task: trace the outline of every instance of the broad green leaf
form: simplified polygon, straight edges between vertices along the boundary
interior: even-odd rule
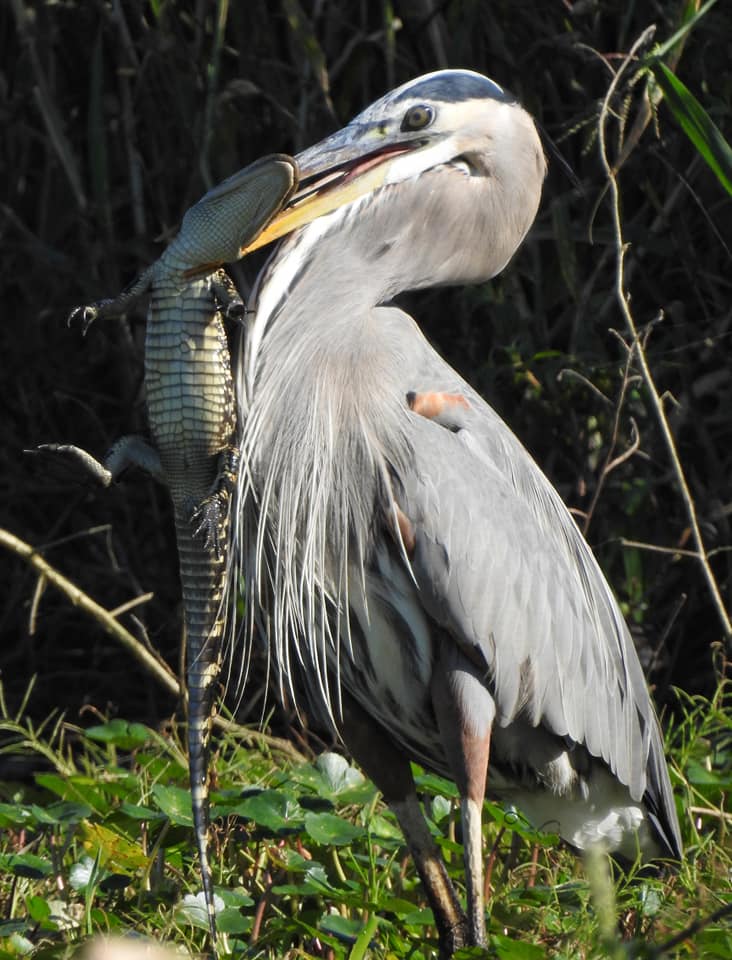
[[[190,827],[193,823],[192,817],[191,796],[188,790],[173,786],[166,786],[158,783],[153,786],[152,791],[153,796],[161,811],[175,824]]]
[[[309,836],[317,843],[327,845],[347,845],[357,838],[363,836],[365,832],[363,828],[330,813],[318,813],[310,812],[305,815],[305,828]]]
[[[202,891],[194,895],[186,894],[176,907],[176,916],[197,928],[208,930],[208,913],[204,895]],[[224,909],[224,902],[218,894],[214,894],[214,907],[217,917]]]
[[[320,928],[325,931],[335,936],[339,939],[348,942],[355,942],[364,925],[360,921],[344,917],[339,914],[333,913],[325,913],[321,919]]]
[[[108,812],[110,805],[103,786],[92,777],[80,776],[62,777],[56,774],[42,773],[35,776],[36,783],[40,786],[59,796],[62,800],[85,803],[89,805],[93,810],[100,814]]]
[[[222,933],[227,933],[231,935],[244,934],[248,934],[252,928],[253,922],[252,918],[242,914],[238,908],[232,907],[223,909],[217,916],[217,928]]]
[[[379,814],[374,814],[368,821],[368,831],[372,838],[384,841],[392,841],[398,844],[403,843],[403,835],[397,824],[392,820]]]
[[[69,881],[74,890],[81,892],[85,891],[91,884],[93,885],[99,877],[98,863],[89,856],[84,856],[76,863],[72,865],[69,871]]]
[[[498,960],[542,960],[547,956],[544,947],[498,934],[492,934],[489,939]]]
[[[440,795],[449,798],[458,798],[459,792],[455,784],[451,781],[432,773],[428,773],[422,772],[415,764],[413,767],[417,772],[415,776],[415,782],[419,791],[435,795]]]
[[[325,870],[321,864],[314,864],[306,870],[302,881],[294,884],[281,884],[273,887],[273,893],[287,895],[320,894],[333,894],[337,889],[329,881]]]
[[[84,731],[88,738],[96,741],[113,745],[125,750],[132,750],[156,738],[153,731],[143,724],[130,722],[120,719],[115,719],[104,724],[93,726]]]
[[[29,826],[35,822],[35,816],[32,808],[27,806],[16,804],[0,803],[0,829],[9,827],[20,826]]]
[[[15,875],[34,879],[38,879],[51,875],[53,871],[52,863],[46,859],[30,853],[18,854],[0,854],[0,869],[9,871]]]
[[[98,854],[102,863],[119,868],[122,871],[132,871],[144,867],[148,864],[148,858],[143,851],[140,845],[132,842],[116,831],[100,824],[83,821],[80,826],[84,848],[91,854]]]
[[[322,754],[317,758],[316,767],[324,776],[328,785],[334,794],[350,788],[361,785],[364,781],[364,776],[358,769],[349,764],[347,760],[341,755],[329,751]]]
[[[732,149],[714,122],[698,101],[677,76],[661,60],[654,60],[649,63],[649,67],[657,84],[662,90],[667,103],[675,118],[700,154],[713,171],[726,191],[732,195]]]
[[[43,896],[31,895],[26,898],[26,906],[29,916],[34,920],[38,922],[44,921],[50,917],[51,909],[47,901]]]
[[[257,824],[276,834],[296,832],[302,829],[303,824],[302,811],[296,801],[281,791],[269,790],[264,790],[252,796],[247,797],[233,808],[232,812],[242,817],[253,820]]]
[[[32,810],[38,822],[47,825],[57,825],[77,823],[89,817],[93,811],[91,807],[85,804],[62,801],[58,801],[44,808],[33,804]]]
[[[149,821],[163,819],[167,816],[163,811],[140,805],[131,803],[123,802],[119,808],[119,812],[135,820],[144,820]]]

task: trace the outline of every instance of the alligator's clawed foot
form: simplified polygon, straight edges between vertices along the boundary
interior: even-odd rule
[[[222,559],[223,536],[227,511],[225,502],[226,497],[219,492],[213,494],[191,509],[190,522],[194,526],[193,535],[202,538],[205,549],[213,551],[217,559]]]
[[[81,469],[86,479],[91,477],[105,487],[109,487],[113,480],[113,473],[99,461],[86,451],[74,445],[66,444],[41,444],[33,450],[26,451],[30,453],[50,454],[55,462],[65,463],[76,477]]]
[[[237,298],[228,302],[225,308],[225,318],[230,321],[240,323],[244,320],[249,312],[244,302],[241,298]]]
[[[66,325],[70,327],[79,323],[82,335],[85,336],[90,326],[98,319],[104,305],[113,301],[107,300],[88,305],[74,307],[69,314]]]

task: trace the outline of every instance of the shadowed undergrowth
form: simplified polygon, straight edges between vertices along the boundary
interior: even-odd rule
[[[6,742],[2,759],[16,764],[16,779],[2,786],[0,816],[2,832],[0,897],[9,908],[0,929],[0,956],[62,957],[92,932],[145,934],[170,939],[194,953],[205,945],[206,915],[199,887],[184,750],[175,727],[159,733],[144,725],[115,719],[82,728],[55,717],[37,728],[25,717],[10,716],[5,705],[0,726]],[[431,957],[436,947],[432,918],[394,818],[372,785],[340,755],[326,752],[315,761],[244,743],[240,736],[224,735],[217,744],[213,795],[215,879],[222,954],[270,957]],[[490,899],[490,949],[464,955],[526,960],[549,955],[564,958],[732,957],[729,832],[732,822],[724,807],[732,766],[732,727],[728,680],[721,679],[713,701],[679,694],[678,718],[669,736],[669,749],[687,856],[679,872],[658,876],[627,875],[614,879],[602,854],[583,865],[553,837],[530,830],[518,812],[487,804],[492,815],[484,829],[488,864],[486,884]],[[417,769],[417,782],[431,825],[458,885],[462,882],[459,812],[455,787],[449,781]]]
[[[186,209],[208,186],[266,152],[294,152],[335,128],[391,86],[442,65],[469,67],[486,73],[518,94],[572,169],[570,177],[552,154],[541,212],[529,239],[504,276],[481,287],[404,297],[442,353],[495,405],[539,461],[577,516],[620,599],[668,726],[690,859],[676,879],[607,884],[601,865],[590,880],[571,855],[502,820],[485,828],[494,898],[491,925],[494,956],[652,956],[665,943],[671,956],[730,956],[723,919],[686,938],[688,924],[715,914],[729,896],[729,717],[709,650],[724,637],[652,398],[616,294],[618,242],[598,140],[598,117],[616,71],[627,64],[606,109],[608,159],[617,177],[624,255],[623,285],[685,474],[712,576],[729,608],[732,420],[730,265],[732,211],[724,147],[730,132],[730,10],[724,3],[566,4],[464,0],[367,3],[227,2],[12,2],[0,9],[0,208],[3,376],[0,380],[0,525],[42,552],[44,560],[116,617],[140,644],[158,650],[179,674],[180,609],[172,520],[166,494],[139,473],[102,492],[21,451],[45,442],[70,442],[101,455],[120,434],[145,431],[142,379],[143,315],[95,327],[85,340],[64,325],[70,306],[116,292],[159,254]],[[12,547],[4,552],[0,661],[6,696],[2,765],[4,866],[2,896],[10,954],[31,945],[56,956],[90,928],[140,927],[197,948],[204,940],[182,898],[197,891],[185,796],[185,764],[175,727],[159,735],[178,702],[109,639],[102,624],[59,592]],[[359,959],[374,939],[383,955],[420,957],[419,939],[431,929],[391,817],[366,784],[332,782],[326,770],[224,734],[217,759],[221,891],[232,951],[253,942],[253,955],[279,956],[286,950]],[[450,785],[426,775],[421,784],[459,879],[458,826]],[[239,719],[254,721],[261,713],[265,672],[256,669]],[[237,266],[236,281],[245,292],[261,261]],[[275,734],[299,734],[279,711],[270,720]],[[627,53],[651,22],[657,31],[628,62]],[[89,713],[102,717],[97,732],[83,732]]]

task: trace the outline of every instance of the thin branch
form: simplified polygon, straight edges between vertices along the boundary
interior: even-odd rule
[[[622,412],[628,387],[632,381],[631,368],[633,357],[633,349],[631,348],[628,353],[619,396],[617,401],[611,437],[604,463],[599,475],[592,499],[587,511],[583,528],[583,533],[586,537],[596,507],[607,479],[613,470],[637,451],[640,445],[640,439],[635,422],[631,420],[633,428],[633,439],[629,448],[622,455],[614,456],[619,437]]]
[[[43,556],[30,545],[16,537],[7,530],[0,529],[0,545],[13,552],[27,562],[32,568],[38,572],[41,578],[65,594],[72,604],[90,615],[148,671],[171,693],[176,696],[180,696],[180,687],[170,668],[162,661],[158,659],[116,620],[112,613],[97,603],[75,584],[48,563]]]
[[[615,170],[608,157],[606,135],[606,127],[611,101],[618,88],[620,81],[639,48],[646,43],[652,33],[649,28],[638,38],[625,61],[619,69],[610,84],[602,105],[598,127],[600,152],[610,192],[616,255],[615,294],[638,356],[638,360],[648,393],[664,438],[685,507],[697,550],[697,556],[714,605],[726,636],[732,636],[732,625],[711,567],[698,520],[696,507],[690,491],[671,430],[636,325],[624,287],[625,283],[624,263],[627,246],[624,240],[620,210],[620,193]]]
[[[654,950],[654,955],[661,957],[665,956],[672,949],[686,941],[706,927],[717,922],[727,916],[732,915],[732,904],[726,904],[707,917],[697,920],[693,922],[677,935],[671,938]]]
[[[186,695],[175,676],[165,662],[155,656],[115,619],[114,613],[147,600],[151,594],[138,598],[114,611],[108,611],[46,561],[44,557],[29,544],[4,529],[0,528],[0,544],[30,565],[39,575],[39,579],[54,586],[68,598],[73,605],[78,607],[98,622],[106,632],[116,640],[172,695],[186,699]],[[216,716],[213,724],[222,731],[236,737],[241,741],[259,745],[287,755],[295,762],[304,762],[307,758],[285,739],[250,730],[224,717]]]

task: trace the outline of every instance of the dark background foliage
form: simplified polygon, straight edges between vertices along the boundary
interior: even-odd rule
[[[3,310],[0,438],[1,526],[38,548],[52,564],[110,610],[150,590],[154,597],[121,617],[128,627],[178,664],[180,601],[171,513],[164,489],[137,472],[107,492],[82,484],[51,462],[23,452],[43,442],[74,442],[100,456],[120,434],[146,430],[142,378],[143,315],[101,323],[85,337],[65,325],[70,306],[116,293],[159,253],[187,209],[210,185],[269,151],[295,152],[340,125],[387,89],[421,73],[448,65],[484,71],[519,96],[575,173],[570,177],[552,154],[542,207],[531,236],[503,277],[480,288],[426,292],[405,299],[439,349],[501,412],[553,480],[582,523],[602,481],[587,533],[630,619],[661,703],[669,701],[671,684],[706,693],[713,687],[712,646],[723,633],[696,560],[671,551],[691,548],[688,523],[646,391],[633,379],[619,414],[616,455],[629,448],[636,423],[640,450],[605,476],[627,353],[611,329],[624,330],[614,294],[615,248],[596,135],[598,111],[614,71],[642,29],[655,22],[659,41],[674,34],[685,6],[678,2],[423,0],[294,0],[234,2],[15,0],[0,7],[0,278]],[[629,287],[637,322],[650,331],[646,350],[674,430],[723,595],[729,598],[732,422],[730,267],[732,202],[663,104],[627,157],[620,175]],[[17,701],[31,674],[39,674],[31,706],[39,717],[56,705],[75,713],[83,705],[155,722],[176,707],[89,619],[9,552],[2,553],[1,664],[9,699]],[[720,2],[695,24],[675,69],[728,137],[732,83],[732,12]],[[643,106],[645,79],[620,86],[612,129],[630,128]],[[260,262],[253,259],[235,267],[236,282],[246,291]],[[622,538],[670,549],[663,553],[621,543]]]

